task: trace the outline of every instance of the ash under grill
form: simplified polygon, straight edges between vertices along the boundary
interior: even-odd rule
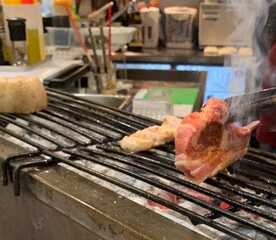
[[[262,152],[251,148],[247,155],[229,169],[229,173],[218,174],[215,178],[209,179],[202,185],[197,185],[186,180],[183,176],[174,166],[174,150],[172,145],[167,145],[144,153],[134,154],[128,154],[123,152],[115,142],[125,134],[129,134],[139,129],[159,123],[150,119],[110,108],[91,102],[54,90],[48,89],[49,101],[49,109],[29,116],[17,116],[10,114],[0,114],[0,130],[3,138],[15,141],[29,149],[30,153],[9,158],[2,162],[3,177],[4,185],[8,184],[9,179],[13,179],[16,196],[20,194],[20,174],[22,169],[27,168],[59,164],[78,172],[86,177],[143,205],[156,211],[161,214],[181,223],[186,222],[193,224],[200,230],[218,238],[225,239],[232,237],[239,239],[276,239],[276,178],[274,172],[276,165],[276,155]]]

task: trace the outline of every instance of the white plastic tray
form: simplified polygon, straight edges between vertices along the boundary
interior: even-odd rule
[[[47,28],[48,34],[48,44],[51,46],[61,47],[68,48],[78,45],[77,41],[74,37],[74,33],[72,28],[59,28],[49,27]],[[136,33],[136,28],[130,27],[113,27],[111,28],[112,40],[112,51],[116,51],[124,47],[124,46],[132,41],[135,31]],[[100,29],[97,27],[93,27],[91,28],[93,35],[97,38],[99,38],[100,34]],[[104,27],[104,34],[105,38],[108,38],[109,31],[109,27]],[[88,28],[82,28],[81,30],[82,32],[85,36],[89,36]],[[62,39],[59,38],[62,36]]]

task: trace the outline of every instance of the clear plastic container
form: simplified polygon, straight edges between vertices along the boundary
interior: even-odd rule
[[[49,46],[55,46],[61,48],[69,48],[75,45],[74,37],[74,33],[72,29],[70,28],[61,28],[51,27],[47,27],[48,37],[48,41],[47,41]]]
[[[79,46],[78,42],[74,34],[74,32],[72,28],[49,27],[47,27],[48,35],[48,41],[47,41],[49,46],[55,46],[61,48],[66,48],[75,47]],[[127,44],[132,41],[134,34],[136,31],[136,29],[131,27],[112,27],[112,51],[116,51],[123,47]],[[100,29],[96,27],[92,27],[91,29],[93,34],[96,39],[100,39]],[[81,32],[85,37],[89,36],[88,28],[83,28],[82,27]],[[108,39],[108,27],[103,27],[104,33],[104,37]],[[101,45],[99,44],[100,45],[96,47],[100,49],[101,49]]]
[[[194,24],[197,13],[197,9],[184,7],[169,7],[164,9],[165,15],[165,26],[166,46],[169,48],[192,48],[193,46],[193,36]]]

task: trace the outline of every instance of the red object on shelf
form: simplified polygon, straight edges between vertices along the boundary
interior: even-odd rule
[[[110,63],[112,60],[112,35],[111,29],[112,25],[112,8],[111,6],[108,10],[108,20],[109,32],[108,36],[109,34],[108,47],[108,51]]]
[[[21,3],[24,4],[33,4],[38,2],[35,0],[21,0]]]

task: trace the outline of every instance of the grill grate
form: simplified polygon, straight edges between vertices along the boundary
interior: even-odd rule
[[[20,195],[20,174],[22,169],[37,166],[47,166],[51,164],[61,163],[65,164],[150,200],[160,204],[180,214],[189,217],[194,224],[204,224],[238,239],[251,239],[250,237],[218,220],[222,217],[232,220],[242,225],[253,229],[272,237],[276,237],[276,230],[253,219],[239,215],[240,211],[244,211],[258,217],[265,222],[276,223],[276,214],[263,208],[266,207],[276,212],[276,203],[271,200],[276,197],[275,185],[276,179],[271,170],[276,164],[276,158],[274,154],[264,153],[254,149],[250,149],[247,155],[239,162],[233,165],[230,170],[231,174],[220,173],[216,178],[206,180],[206,186],[200,186],[185,180],[182,175],[174,166],[174,151],[172,145],[168,145],[142,153],[136,154],[124,153],[115,142],[125,133],[131,133],[136,130],[158,123],[149,119],[120,111],[74,97],[69,94],[64,94],[59,91],[48,89],[50,104],[47,110],[28,116],[16,116],[9,114],[0,114],[0,132],[18,140],[36,149],[31,153],[13,157],[2,162],[3,178],[3,184],[8,184],[8,178],[14,181],[15,194]],[[126,182],[121,179],[83,165],[78,161],[88,161],[105,167],[148,184],[160,190],[172,194],[178,198],[188,201],[207,210],[208,214],[200,214],[150,192]],[[200,198],[196,198],[177,186],[181,186],[213,199],[212,203]],[[12,124],[24,132],[23,134],[18,133],[18,129],[10,129],[6,124]],[[221,208],[219,203],[226,203],[228,208]],[[168,180],[168,182],[157,181],[155,177]],[[39,137],[41,141],[31,137],[25,137],[29,135]],[[52,144],[55,148],[47,146],[44,141]],[[247,171],[250,166],[251,172]],[[71,156],[67,158],[63,155]]]

